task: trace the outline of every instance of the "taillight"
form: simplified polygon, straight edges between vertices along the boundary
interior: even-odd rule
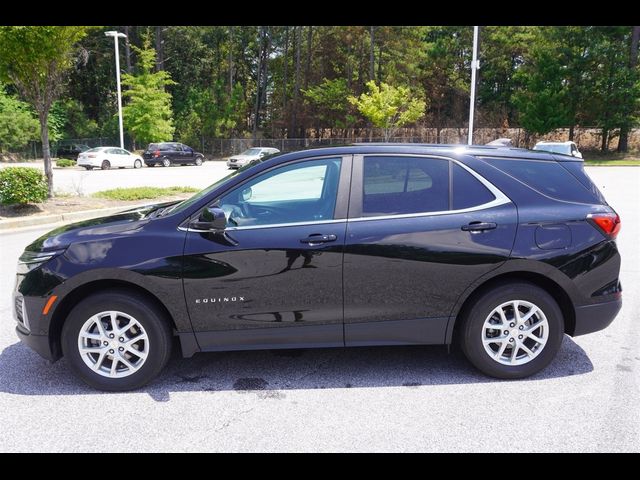
[[[161,151],[158,150],[154,151],[153,155],[154,157],[158,157],[160,156],[160,152]]]
[[[595,214],[590,214],[586,217],[594,224],[604,233],[613,239],[617,236],[619,232],[621,227],[621,223],[619,215],[615,213],[599,213]]]

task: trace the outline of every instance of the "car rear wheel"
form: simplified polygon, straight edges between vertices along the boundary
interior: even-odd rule
[[[168,322],[156,306],[140,295],[119,290],[113,290],[89,296],[75,306],[68,317],[62,329],[62,351],[72,371],[86,383],[96,389],[112,391],[124,391],[140,388],[158,375],[170,357],[172,337]]]
[[[554,299],[549,293],[537,286],[526,282],[514,282],[507,284],[502,284],[481,294],[463,314],[459,341],[464,354],[474,366],[486,374],[496,378],[509,379],[523,378],[539,372],[551,362],[559,350],[564,334],[564,322],[562,312]]]
[[[195,165],[197,166],[201,166],[203,163],[203,161],[201,157],[197,157],[195,160]]]
[[[142,162],[138,159],[134,161],[134,168],[137,169],[142,167]]]
[[[101,169],[104,170],[110,169],[111,165],[109,161],[107,160],[103,160],[103,162],[101,164]]]
[[[171,160],[168,158],[163,158],[162,161],[162,166],[165,167],[170,167],[171,165]]]

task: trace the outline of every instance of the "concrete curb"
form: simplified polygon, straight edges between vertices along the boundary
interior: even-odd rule
[[[38,225],[45,225],[63,222],[67,222],[80,221],[116,213],[122,211],[145,206],[146,204],[126,206],[70,212],[61,214],[51,215],[0,220],[0,231],[16,229]]]

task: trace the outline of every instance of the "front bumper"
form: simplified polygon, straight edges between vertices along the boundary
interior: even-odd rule
[[[232,168],[240,168],[244,166],[247,162],[242,161],[238,160],[234,162],[233,162],[230,160],[229,159],[226,163],[227,167]]]
[[[58,357],[52,350],[48,335],[36,335],[25,331],[19,324],[15,330],[20,340],[30,348],[47,360],[54,362]]]
[[[602,330],[610,325],[622,307],[622,298],[621,297],[612,301],[590,305],[577,307],[575,309],[575,328],[571,336],[582,335]]]

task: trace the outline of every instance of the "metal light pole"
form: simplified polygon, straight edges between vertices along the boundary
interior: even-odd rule
[[[470,103],[469,120],[468,141],[468,145],[472,145],[473,141],[473,129],[474,117],[475,101],[476,79],[476,72],[479,67],[479,62],[477,59],[477,49],[479,29],[479,26],[474,26],[473,53],[471,67],[472,74],[471,79],[471,90]]]
[[[122,111],[121,90],[120,74],[119,51],[119,47],[118,38],[127,38],[126,34],[115,31],[107,31],[104,35],[114,37],[115,53],[116,74],[117,86],[117,96],[118,106],[119,124],[120,146],[124,150],[123,125]]]

